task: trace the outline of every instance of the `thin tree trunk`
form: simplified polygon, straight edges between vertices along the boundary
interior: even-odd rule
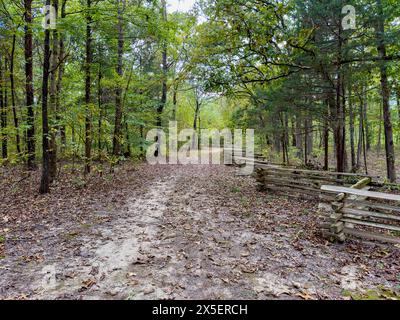
[[[387,166],[387,177],[391,183],[396,181],[395,156],[393,138],[393,132],[391,120],[390,109],[390,95],[387,72],[387,66],[384,60],[387,57],[386,52],[386,48],[384,38],[384,21],[383,10],[381,0],[377,0],[377,4],[379,16],[376,31],[377,38],[378,44],[377,48],[378,50],[379,56],[382,60],[380,65],[381,81],[382,98],[383,110],[384,124],[385,140],[386,162]]]
[[[193,124],[194,134],[195,135],[197,130],[197,126],[200,110],[201,105],[197,94],[197,88],[196,90],[196,106],[195,111]],[[196,143],[197,142],[198,144],[198,139],[197,141],[196,140],[195,137],[193,137],[192,142],[192,149],[195,149],[196,147]]]
[[[296,115],[296,140],[297,156],[299,159],[303,159],[303,137],[302,130],[302,120],[300,115]]]
[[[85,73],[85,102],[86,106],[85,119],[85,169],[84,171],[85,175],[90,173],[91,169],[91,145],[92,141],[91,132],[92,131],[91,114],[90,107],[91,109],[91,75],[92,53],[92,18],[90,10],[91,10],[91,0],[87,0],[87,9],[88,11],[86,15],[86,50]]]
[[[43,65],[42,95],[42,150],[43,154],[42,165],[42,174],[40,188],[39,190],[41,194],[49,193],[50,189],[49,187],[50,181],[50,172],[49,137],[48,110],[48,88],[50,65],[50,33],[49,29],[45,29]],[[50,0],[46,0],[46,5],[50,5]]]
[[[140,136],[141,140],[140,145],[140,152],[141,156],[144,156],[144,146],[143,148],[144,140],[144,127],[141,123],[140,128]]]
[[[8,139],[6,131],[7,127],[7,98],[6,94],[7,90],[5,85],[3,85],[5,82],[3,78],[3,60],[0,53],[0,109],[1,127],[0,136],[2,144],[2,157],[5,161],[8,157],[7,146],[7,139]]]
[[[399,143],[400,139],[400,89],[398,89],[396,94],[397,100],[398,122],[398,131],[397,140]]]
[[[323,169],[327,171],[329,168],[329,128],[328,121],[326,118],[324,121],[324,167]]]
[[[168,71],[167,58],[167,40],[163,38],[162,48],[163,46],[162,53],[162,86],[161,99],[159,104],[157,108],[157,122],[156,124],[159,129],[162,127],[162,114],[166,104],[167,100],[167,75]],[[162,8],[162,18],[165,23],[167,20],[167,11],[166,0],[161,0]],[[156,149],[154,155],[156,157],[158,156],[161,148],[160,149],[160,145]],[[160,138],[158,135],[156,138],[156,142],[160,143]]]
[[[58,53],[58,48],[59,44],[58,39],[58,33],[57,29],[52,31],[52,44],[51,59],[50,63],[51,67],[50,78],[49,106],[50,114],[50,130],[49,153],[49,170],[50,182],[56,178],[57,172],[57,146],[56,139],[57,125],[55,124],[57,117],[57,76],[57,68],[59,56]],[[56,19],[58,15],[58,0],[53,0],[53,6],[55,10]]]
[[[284,148],[285,156],[286,160],[286,164],[289,165],[289,127],[289,121],[287,113],[283,113],[284,125],[284,143],[285,141]]]
[[[11,96],[11,100],[13,116],[14,125],[16,132],[16,146],[18,154],[18,158],[21,154],[20,139],[19,131],[19,127],[15,98],[15,91],[14,70],[14,64],[15,52],[16,40],[16,36],[15,31],[13,35],[11,54],[10,61],[10,74]]]
[[[363,144],[363,154],[364,162],[365,174],[368,174],[367,157],[366,143],[367,137],[365,132],[364,131],[365,125],[363,125],[362,128],[362,132],[363,140],[362,138]],[[364,118],[363,124],[364,123],[366,122]]]
[[[177,117],[177,97],[178,85],[176,84],[174,85],[173,96],[173,121],[176,121]]]
[[[306,123],[307,137],[308,141],[307,142],[307,154],[308,156],[312,155],[313,149],[313,140],[314,142],[313,135],[313,131],[312,116],[310,115],[308,116],[307,117]]]
[[[24,4],[25,6],[25,24],[24,31],[25,29],[24,42],[25,68],[25,74],[26,82],[25,80],[26,93],[27,121],[27,155],[27,166],[29,170],[35,169],[35,139],[34,116],[34,111],[33,107],[34,101],[33,78],[33,61],[32,38],[32,0],[25,0]]]
[[[371,134],[370,127],[368,119],[368,101],[367,97],[366,88],[364,88],[363,97],[363,108],[364,116],[363,114],[364,124],[365,133],[366,139],[366,149],[367,151],[371,150]]]
[[[306,166],[308,163],[313,150],[313,133],[312,122],[312,118],[310,115],[306,115],[304,122],[305,136],[304,140],[305,142],[305,146],[304,150],[305,156],[304,158]]]
[[[56,119],[58,123],[58,129],[60,133],[61,141],[61,152],[63,152],[66,147],[66,129],[64,124],[60,124],[61,119],[60,114],[60,98],[62,86],[62,81],[64,72],[65,56],[64,40],[64,36],[61,31],[59,34],[59,59],[58,74],[56,90],[57,94],[56,95],[56,111],[57,109]],[[61,13],[60,15],[61,19],[64,19],[66,15],[66,4],[67,0],[63,0],[61,6]]]
[[[98,77],[98,106],[99,110],[98,129],[98,150],[99,158],[101,161],[102,141],[102,123],[103,117],[102,102],[102,98],[103,92],[101,84],[102,78],[101,64],[99,64]]]
[[[358,140],[357,156],[356,163],[356,169],[357,171],[359,167],[360,169],[361,157],[362,147],[364,144],[364,133],[363,135],[364,129],[364,121],[363,117],[364,115],[363,108],[363,104],[361,101],[359,109],[359,121]]]
[[[116,156],[121,156],[122,126],[122,89],[120,83],[117,85],[116,92],[115,124],[114,126],[113,145],[113,154]],[[118,3],[118,49],[117,68],[116,70],[120,80],[122,79],[123,73],[123,64],[124,40],[123,17],[123,13],[125,9],[125,0],[119,0]]]
[[[381,151],[382,144],[381,139],[382,141],[382,125],[383,119],[382,108],[380,108],[379,112],[379,119],[378,134],[377,151],[378,155],[380,155]]]
[[[162,71],[163,75],[162,86],[162,91],[161,100],[158,109],[157,123],[157,127],[161,128],[162,124],[162,122],[161,117],[167,101],[167,74],[168,70],[167,59],[167,42],[165,38],[163,41],[162,62]],[[162,6],[162,17],[164,22],[168,21],[167,20],[167,17],[166,0],[161,0]]]
[[[127,121],[126,120],[126,115],[125,118],[125,126],[126,144],[126,150],[125,157],[129,158],[130,156],[131,158],[131,147],[130,140],[129,129],[129,125]]]
[[[339,27],[338,42],[338,62],[336,72],[337,79],[336,86],[336,110],[335,137],[335,144],[336,164],[336,168],[337,172],[345,172],[345,118],[343,102],[342,98],[343,82],[343,78],[341,66],[340,62],[342,58],[342,47],[343,43],[341,26]]]
[[[355,173],[356,167],[355,144],[354,131],[355,133],[354,122],[354,110],[353,101],[351,98],[352,93],[351,91],[351,87],[349,87],[349,97],[348,101],[349,109],[349,117],[350,137],[351,157],[351,171]]]
[[[296,139],[297,141],[296,132],[296,128],[294,116],[293,118],[292,116],[290,120],[291,124],[291,133],[292,141],[291,146],[293,147],[297,147],[297,144]]]

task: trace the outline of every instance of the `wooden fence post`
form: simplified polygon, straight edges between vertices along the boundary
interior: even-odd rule
[[[344,212],[343,214],[342,210],[344,209],[347,196],[345,193],[339,193],[331,204],[329,215],[326,223],[322,225],[322,235],[331,241],[335,241],[344,242],[346,238],[344,231],[345,226],[345,222],[342,221]],[[350,187],[353,189],[362,189],[371,183],[371,178],[367,177],[359,181],[355,184]]]

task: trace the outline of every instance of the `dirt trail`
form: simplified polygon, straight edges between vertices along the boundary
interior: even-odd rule
[[[364,292],[379,286],[395,290],[399,265],[385,264],[388,256],[395,257],[399,251],[380,251],[376,248],[374,256],[369,248],[357,248],[353,245],[328,245],[324,242],[313,238],[313,228],[316,217],[315,204],[276,198],[257,191],[253,178],[235,176],[235,169],[222,166],[165,166],[165,174],[142,188],[146,191],[133,193],[126,208],[122,208],[117,212],[92,212],[88,218],[90,225],[80,227],[79,232],[61,233],[69,227],[68,220],[42,232],[43,242],[25,248],[24,257],[30,257],[29,261],[21,261],[21,256],[15,253],[0,261],[0,296],[40,299],[238,299],[293,298],[297,299],[342,298],[345,291]],[[7,250],[16,250],[19,246],[11,243]],[[375,267],[380,264],[385,266],[379,270]],[[45,259],[37,258],[41,252]]]

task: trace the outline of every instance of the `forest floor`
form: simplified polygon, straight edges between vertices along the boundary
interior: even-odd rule
[[[187,166],[124,164],[112,174],[94,174],[86,181],[66,171],[62,172],[50,195],[42,196],[37,194],[39,172],[28,174],[16,168],[3,170],[0,184],[3,199],[0,204],[0,298],[5,299],[343,299],[376,297],[395,298],[400,289],[400,249],[381,247],[349,241],[345,244],[331,244],[320,238],[317,231],[317,204],[313,202],[289,199],[258,191],[254,178],[236,175],[235,168],[223,166]]]

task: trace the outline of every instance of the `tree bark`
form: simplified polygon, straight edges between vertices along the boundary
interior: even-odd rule
[[[52,31],[52,44],[51,59],[50,63],[51,67],[50,78],[49,106],[50,112],[50,129],[49,152],[49,172],[50,182],[56,178],[57,172],[57,149],[56,134],[58,126],[55,123],[58,117],[57,114],[58,113],[57,106],[57,69],[59,58],[59,48],[58,33],[57,29]],[[58,0],[53,0],[53,6],[55,10],[56,18],[58,17]]]
[[[13,36],[11,52],[10,59],[10,74],[11,96],[11,100],[13,116],[14,125],[16,132],[16,146],[18,154],[18,158],[21,154],[20,140],[19,129],[19,124],[16,107],[15,95],[15,91],[14,70],[14,61],[15,55],[16,39],[16,35],[14,32]]]
[[[378,155],[380,155],[382,146],[382,125],[383,119],[382,108],[380,108],[379,112],[379,120],[378,133],[377,150]]]
[[[49,81],[50,61],[50,33],[49,29],[45,30],[43,66],[42,91],[42,150],[43,154],[42,165],[42,174],[40,188],[39,190],[41,194],[49,193],[50,189],[50,160],[49,147],[50,149],[49,141],[50,137],[49,135],[48,112],[48,85]],[[50,0],[46,0],[46,5],[50,5]]]
[[[5,82],[3,78],[3,60],[1,54],[0,55],[0,110],[1,126],[0,135],[2,146],[2,157],[5,161],[8,157],[8,151],[7,153],[8,148],[7,143],[8,137],[6,132],[7,126],[7,98],[6,94],[7,90],[5,85],[3,86]]]
[[[351,88],[350,86],[349,89],[349,93],[348,91],[349,97],[348,101],[349,109],[349,124],[350,138],[351,158],[351,171],[354,172],[356,171],[356,165],[355,148],[355,144],[354,133],[355,131],[354,126],[354,122],[355,118],[354,115],[354,110],[353,101],[351,98],[352,93]]]
[[[364,114],[363,117],[364,121],[364,125],[366,144],[366,149],[367,151],[371,150],[371,132],[369,123],[368,118],[368,99],[366,89],[365,87],[363,90],[363,110]]]
[[[103,118],[102,101],[103,90],[101,85],[102,77],[103,77],[101,68],[101,64],[99,64],[98,77],[98,106],[99,110],[98,129],[98,148],[99,160],[101,160],[102,142],[102,122]]]
[[[121,156],[122,126],[122,90],[120,82],[123,76],[123,64],[124,40],[123,17],[123,13],[125,9],[125,0],[119,0],[118,3],[118,51],[117,66],[116,70],[119,78],[115,94],[116,94],[115,122],[114,128],[113,143],[113,154],[116,156]]]
[[[397,138],[398,136],[398,141],[400,141],[400,89],[398,89],[396,94],[397,98],[398,120],[398,133]]]
[[[64,71],[65,59],[64,36],[61,31],[59,34],[59,55],[58,64],[59,62],[58,71],[58,75],[56,89],[56,108],[57,112],[56,117],[58,124],[57,128],[60,133],[61,141],[61,152],[64,152],[67,143],[66,138],[66,130],[64,124],[60,124],[61,120],[60,113],[60,104],[61,98],[60,98],[62,87],[62,82]],[[60,16],[63,20],[66,16],[66,4],[67,0],[63,0],[61,4],[61,12]]]
[[[24,31],[25,29],[24,42],[25,70],[25,78],[26,95],[27,117],[27,166],[30,171],[36,168],[35,161],[35,139],[34,116],[34,111],[33,107],[34,101],[33,76],[33,57],[32,34],[32,0],[25,0],[24,4],[25,6],[25,24]]]
[[[162,54],[162,91],[160,103],[157,110],[157,127],[160,128],[162,127],[162,114],[166,104],[167,100],[167,75],[168,71],[167,58],[167,40],[163,38],[163,42],[162,47],[163,47]],[[161,0],[162,6],[162,18],[164,22],[167,22],[167,17],[166,0]]]
[[[167,74],[168,70],[167,59],[167,40],[163,38],[162,43],[162,86],[161,99],[158,105],[157,110],[157,116],[156,125],[159,130],[162,126],[162,114],[166,104],[167,100]],[[165,23],[167,20],[167,15],[166,0],[161,0],[162,9],[162,18]],[[154,157],[158,157],[161,149],[159,145],[154,152]],[[159,144],[160,140],[159,136],[156,137],[156,142]]]
[[[382,60],[380,67],[381,83],[382,96],[383,112],[384,123],[385,141],[386,161],[387,167],[387,177],[391,183],[396,181],[395,158],[392,123],[391,124],[390,106],[389,102],[390,100],[390,91],[388,81],[387,70],[387,66],[385,60],[386,56],[386,47],[384,37],[384,21],[383,10],[381,0],[377,0],[378,13],[379,15],[377,23],[376,31],[377,41],[378,43],[377,48],[379,56]]]
[[[329,130],[328,119],[325,119],[324,122],[324,165],[323,169],[327,171],[329,168]]]
[[[91,114],[90,107],[91,109],[91,75],[92,53],[92,18],[90,10],[91,10],[91,0],[87,0],[86,26],[86,48],[85,71],[85,103],[86,107],[85,118],[85,167],[84,171],[85,175],[90,173],[91,169],[91,146],[92,142],[91,131],[92,131]]]
[[[173,121],[176,121],[177,117],[177,97],[178,85],[176,84],[174,85],[173,96],[173,117],[172,115]]]
[[[299,159],[303,159],[303,145],[302,120],[300,114],[296,115],[296,129],[295,127],[296,134],[295,132],[296,140],[297,156]]]
[[[336,106],[335,133],[334,137],[335,141],[336,167],[337,172],[344,172],[345,170],[345,119],[345,115],[343,101],[342,97],[343,87],[343,77],[341,65],[343,40],[342,37],[342,29],[339,25],[338,42],[338,49],[337,60],[336,75],[337,79],[336,84]]]
[[[356,165],[356,169],[357,171],[360,167],[361,159],[361,153],[363,148],[363,144],[364,146],[365,144],[364,138],[365,140],[364,131],[364,117],[363,104],[364,103],[360,102],[359,111],[359,120],[358,145],[357,152]]]

